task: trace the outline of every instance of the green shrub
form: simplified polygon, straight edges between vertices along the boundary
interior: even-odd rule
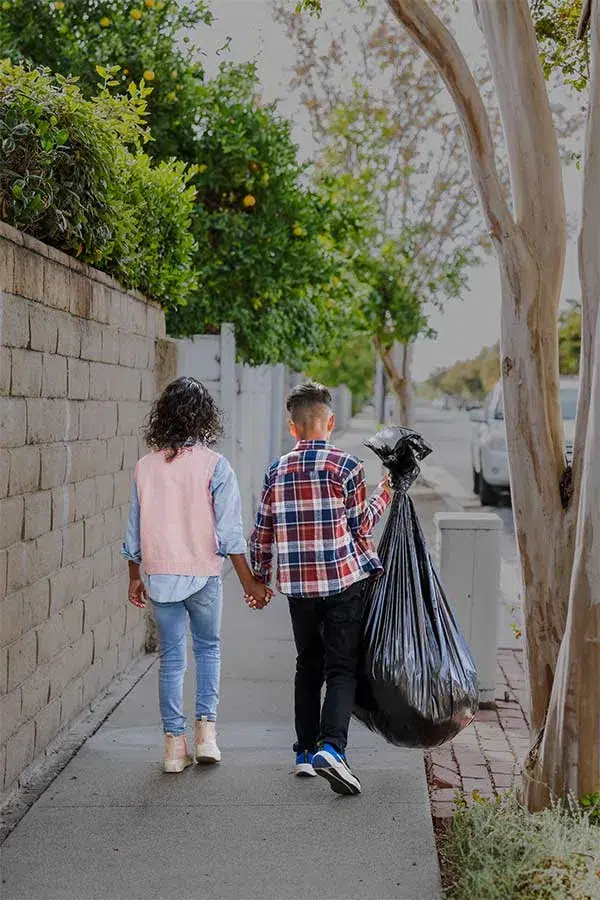
[[[580,900],[598,900],[600,896],[600,830],[593,823],[590,813],[574,802],[559,804],[538,814],[530,814],[511,793],[502,798],[476,801],[470,809],[461,803],[447,834],[441,840],[441,855],[444,866],[448,897],[454,900],[564,900],[571,897]]]
[[[82,0],[0,0],[0,55],[18,64],[24,63],[45,67],[53,72],[77,77],[82,94],[87,98],[93,97],[97,88],[96,66],[121,66],[115,77],[114,92],[126,94],[130,81],[139,83],[143,76],[151,83],[153,89],[147,100],[153,140],[147,151],[153,158],[167,160],[174,157],[186,160],[193,158],[194,130],[203,78],[202,66],[198,64],[204,25],[210,25],[212,17],[205,0]]]
[[[600,827],[600,791],[592,794],[588,794],[582,797],[580,802],[582,807],[588,812],[591,821]]]
[[[195,196],[195,188],[187,183],[194,171],[178,160],[156,165],[142,152],[134,156],[127,154],[121,172],[123,195],[126,207],[131,211],[131,233],[135,248],[132,258],[120,264],[117,274],[125,282],[130,282],[149,296],[158,299],[165,308],[172,309],[186,304],[188,296],[196,288],[196,276],[191,262],[196,247],[191,228],[191,212]]]
[[[44,242],[115,275],[128,287],[137,287],[170,308],[184,301],[193,285],[191,256],[194,246],[189,230],[194,191],[186,184],[190,175],[181,164],[170,162],[153,167],[141,148],[148,137],[144,122],[146,89],[132,87],[129,98],[110,96],[111,73],[99,70],[106,83],[94,100],[84,100],[75,82],[40,70],[29,70],[0,60],[0,215],[4,221]]]

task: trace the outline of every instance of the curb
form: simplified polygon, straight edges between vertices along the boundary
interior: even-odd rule
[[[45,755],[23,772],[16,787],[0,798],[0,846],[28,811],[79,751],[82,746],[100,727],[155,663],[158,654],[143,654],[131,663],[125,671],[113,679],[106,690],[77,718],[71,727],[56,738],[46,750]]]

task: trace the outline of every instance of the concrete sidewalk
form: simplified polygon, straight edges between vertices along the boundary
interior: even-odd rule
[[[292,689],[294,650],[285,600],[278,596],[264,613],[252,612],[245,607],[234,575],[225,577],[222,696],[219,727],[223,761],[219,767],[189,769],[179,777],[160,773],[162,742],[157,700],[157,663],[153,666],[35,804],[3,844],[2,900],[255,900],[393,900],[438,900],[441,892],[422,752],[393,748],[356,723],[351,727],[350,760],[362,780],[364,793],[356,798],[338,798],[321,779],[300,780],[292,778]],[[366,416],[354,420],[352,430],[337,442],[366,459],[368,480],[376,483],[380,471],[377,462],[360,444],[373,430],[373,422]],[[191,676],[186,681],[186,709],[193,709]]]

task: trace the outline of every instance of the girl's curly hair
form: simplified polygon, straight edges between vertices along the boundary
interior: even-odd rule
[[[167,461],[172,462],[185,446],[198,440],[208,445],[214,444],[222,433],[222,416],[212,397],[202,383],[193,377],[181,377],[170,383],[152,407],[145,432],[146,443],[151,449],[167,451]]]

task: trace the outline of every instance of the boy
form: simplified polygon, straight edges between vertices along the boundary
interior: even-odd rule
[[[345,754],[349,724],[355,696],[363,596],[363,580],[380,575],[383,569],[371,539],[372,530],[392,499],[388,479],[383,479],[373,497],[367,501],[363,463],[328,443],[335,424],[329,391],[320,384],[308,383],[294,388],[287,401],[290,432],[297,442],[293,450],[271,465],[267,472],[255,527],[250,539],[251,562],[256,578],[268,586],[271,579],[273,549],[276,545],[278,556],[277,586],[288,598],[297,655],[295,685],[296,775],[322,775],[337,793],[351,795],[361,793],[360,781],[350,770]],[[325,700],[321,711],[321,687],[326,682]]]

